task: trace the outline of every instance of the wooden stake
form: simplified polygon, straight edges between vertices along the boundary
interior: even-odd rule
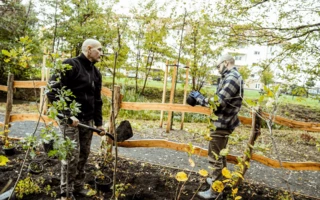
[[[14,89],[13,84],[14,80],[14,76],[13,74],[9,74],[8,76],[7,85],[7,100],[5,116],[4,124],[3,129],[4,135],[6,139],[8,136],[8,132],[5,130],[8,130],[9,126],[10,118],[10,114],[12,110],[13,98],[13,93]]]
[[[186,73],[186,77],[184,90],[184,94],[183,105],[186,105],[186,99],[188,87],[188,83],[189,67],[189,63],[187,64]],[[183,130],[184,120],[185,113],[183,111],[182,114],[181,121],[180,130]]]
[[[114,86],[114,116],[114,120],[116,120],[118,114],[120,109],[121,99],[120,90],[120,86]],[[114,134],[116,138],[115,128],[113,125],[114,124],[113,122],[112,113],[110,114],[109,127],[109,133]],[[112,144],[110,145],[113,146],[113,142],[109,137],[108,140],[108,144]],[[112,148],[110,149],[110,153],[112,152]]]
[[[170,103],[173,103],[173,101],[175,90],[176,78],[177,70],[177,66],[175,65],[173,69],[174,69],[172,79],[171,89],[170,98]],[[168,114],[167,125],[166,129],[166,133],[169,133],[170,131],[171,125],[172,111],[169,111]]]
[[[162,103],[165,103],[166,93],[167,84],[168,68],[168,61],[166,61],[165,74],[164,79],[163,92],[162,99]],[[163,118],[164,112],[162,109],[160,119],[160,128],[162,128],[163,124]]]
[[[42,106],[44,103],[44,97],[43,92],[44,94],[44,89],[45,88],[41,87],[40,92],[40,99],[39,108],[38,108],[43,115],[44,113],[43,106]],[[41,72],[41,81],[45,81],[45,73],[46,75],[45,68],[46,63],[45,50],[44,52],[43,59],[43,63],[41,64],[43,64]]]
[[[50,68],[45,68],[46,76],[45,75],[45,80],[48,84],[50,77]],[[43,112],[43,114],[47,114],[48,106],[48,99],[47,97],[44,103]]]
[[[252,130],[248,143],[247,148],[244,153],[243,158],[242,164],[243,166],[242,176],[244,177],[245,174],[248,168],[249,163],[253,153],[252,152],[253,149],[251,148],[253,147],[256,140],[261,133],[261,120],[259,116],[261,115],[261,111],[259,107],[258,112],[259,113],[253,112],[252,119],[252,127],[251,132]],[[234,187],[234,188],[238,187],[238,185],[242,183],[242,179],[240,177]]]

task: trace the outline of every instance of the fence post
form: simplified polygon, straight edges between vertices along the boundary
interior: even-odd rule
[[[252,125],[251,134],[249,139],[248,144],[243,156],[242,165],[243,165],[242,176],[244,177],[245,174],[248,168],[248,165],[250,161],[252,154],[252,147],[253,147],[256,140],[261,133],[261,120],[260,115],[261,117],[261,111],[260,107],[259,107],[257,112],[252,111]],[[239,184],[241,184],[242,180],[243,179],[239,178],[238,181],[234,187],[238,187]]]
[[[162,103],[165,103],[166,93],[167,84],[168,68],[168,61],[166,61],[165,75],[164,78],[163,92],[162,99]],[[164,112],[162,109],[160,119],[160,128],[162,128],[163,124],[163,118]]]
[[[10,114],[12,110],[13,98],[13,93],[14,89],[13,85],[14,81],[14,76],[13,74],[9,74],[8,76],[7,85],[7,100],[5,117],[4,121],[4,125],[3,129],[5,138],[9,137],[8,136],[8,132],[6,130],[8,129],[10,120]]]
[[[44,94],[44,89],[42,86],[40,89],[40,98],[39,109],[41,113],[42,114],[46,114],[45,106],[46,102],[45,100],[46,98],[45,99],[43,92]],[[45,51],[44,49],[43,61],[42,66],[43,64],[41,71],[41,81],[47,81],[46,71],[47,73],[47,71],[45,67],[46,65],[46,58]]]
[[[175,90],[176,79],[177,69],[177,65],[175,64],[172,78],[171,87],[170,100],[170,104],[175,103],[173,102]],[[166,133],[169,133],[170,132],[172,116],[172,111],[168,111],[168,117],[167,122]]]
[[[186,105],[186,97],[188,88],[188,84],[189,68],[189,63],[188,66],[184,67],[186,68],[186,77],[184,89],[184,94],[183,105]],[[184,120],[185,112],[182,112],[181,121],[180,130],[183,130]]]

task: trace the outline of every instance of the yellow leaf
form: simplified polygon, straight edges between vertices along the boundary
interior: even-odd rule
[[[195,167],[195,165],[194,161],[190,158],[189,159],[189,163],[191,167]]]
[[[243,198],[241,196],[237,196],[236,198],[235,196],[235,200],[239,200]]]
[[[187,174],[184,172],[179,172],[177,173],[175,178],[179,181],[182,181],[183,182],[188,180]]]
[[[208,171],[207,171],[203,169],[201,169],[200,171],[199,169],[199,174],[204,177],[207,177],[208,175]]]
[[[268,90],[267,95],[269,97],[273,97],[274,95],[272,91],[270,90]]]
[[[219,192],[219,193],[223,191],[224,187],[224,184],[220,181],[216,181],[211,185],[213,186],[211,186],[214,191]]]
[[[238,188],[234,188],[236,189],[232,189],[232,196],[235,196],[238,192]]]
[[[238,172],[233,173],[238,177],[241,177],[239,178],[244,179],[242,175],[243,174],[241,174]]]
[[[222,169],[222,174],[225,178],[229,178],[229,180],[232,176],[229,170],[225,167]]]
[[[5,166],[6,164],[9,160],[6,156],[0,155],[0,166]]]
[[[11,59],[9,58],[5,59],[4,58],[4,62],[8,63],[8,61],[9,63]]]

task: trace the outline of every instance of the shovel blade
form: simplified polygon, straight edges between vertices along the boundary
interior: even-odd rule
[[[132,128],[130,122],[126,120],[122,121],[121,121],[119,126],[116,128],[117,138],[117,142],[122,142],[126,140],[127,140],[133,136]]]

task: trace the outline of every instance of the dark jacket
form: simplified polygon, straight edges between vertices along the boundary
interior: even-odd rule
[[[101,95],[102,79],[101,74],[91,61],[89,61],[83,53],[79,56],[74,58],[67,59],[62,63],[72,65],[72,69],[65,72],[61,77],[61,81],[52,85],[52,88],[60,88],[64,86],[72,91],[75,96],[72,100],[76,100],[77,103],[81,104],[80,108],[81,112],[76,117],[81,121],[85,121],[94,120],[96,126],[102,126],[102,102]],[[54,89],[46,94],[51,102],[58,101],[57,94],[58,93]],[[50,80],[51,82],[56,80],[57,75],[53,75]]]

